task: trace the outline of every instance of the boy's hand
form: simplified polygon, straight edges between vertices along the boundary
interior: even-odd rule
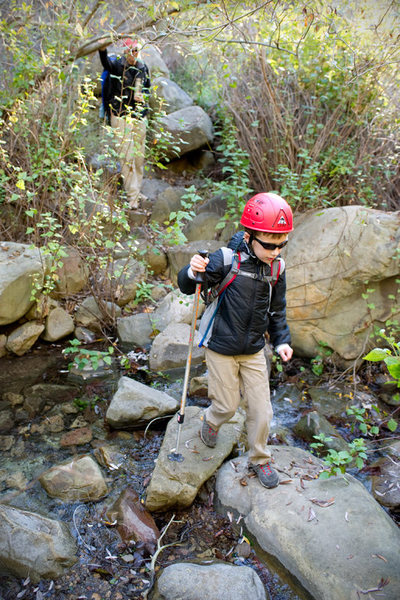
[[[293,349],[288,345],[290,344],[282,344],[279,348],[279,352],[278,352],[281,358],[284,362],[286,362],[290,360],[293,354]]]
[[[204,258],[197,254],[192,257],[192,258],[190,262],[190,266],[192,270],[194,273],[199,272],[204,272],[209,261],[209,258]]]

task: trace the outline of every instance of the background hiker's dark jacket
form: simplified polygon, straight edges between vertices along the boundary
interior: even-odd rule
[[[110,60],[106,49],[98,51],[103,68],[110,73],[110,85],[111,89],[109,93],[111,99],[110,102],[112,113],[117,116],[124,116],[133,110],[134,116],[143,117],[147,114],[148,110],[147,102],[138,106],[134,99],[135,83],[139,77],[142,81],[142,91],[146,102],[149,92],[149,88],[145,85],[149,80],[149,75],[147,65],[138,59],[135,66],[130,66],[126,61],[125,57],[117,58]]]
[[[226,355],[253,354],[264,348],[265,343],[264,333],[269,332],[270,340],[274,347],[284,343],[291,343],[290,334],[286,319],[286,286],[285,271],[280,275],[275,285],[271,287],[267,282],[254,279],[239,274],[227,288],[212,325],[211,337],[204,344],[213,351]],[[270,275],[270,266],[251,254],[247,245],[243,239],[243,232],[238,232],[229,242],[228,247],[239,250],[241,257],[240,269],[260,274],[265,270]],[[206,276],[209,285],[215,285],[221,282],[230,269],[230,265],[224,265],[224,259],[222,250],[218,250],[209,256],[210,261],[206,269]],[[188,275],[189,264],[178,273],[178,286],[183,293],[190,294],[195,293],[196,283]]]

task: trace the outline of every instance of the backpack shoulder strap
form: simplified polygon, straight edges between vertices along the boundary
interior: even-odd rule
[[[271,286],[275,286],[278,280],[280,275],[284,272],[285,268],[285,262],[283,258],[279,257],[273,261],[271,267]]]

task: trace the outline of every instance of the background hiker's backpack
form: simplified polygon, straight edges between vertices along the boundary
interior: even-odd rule
[[[111,116],[110,111],[110,103],[113,97],[112,84],[109,71],[104,69],[101,75],[101,95],[102,103],[100,107],[99,115],[101,119],[105,118],[108,125],[110,125]],[[117,57],[114,55],[109,55],[108,57],[110,61],[115,61]]]

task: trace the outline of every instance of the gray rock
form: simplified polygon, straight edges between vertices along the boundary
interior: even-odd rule
[[[10,242],[0,242],[0,326],[15,322],[25,314],[34,303],[31,297],[35,282],[36,290],[42,286],[47,269],[47,261],[46,257],[42,255],[40,249],[36,248],[32,248],[26,244],[21,244]]]
[[[43,331],[45,327],[44,325],[35,321],[28,321],[19,327],[13,330],[7,339],[6,348],[11,352],[19,356],[21,356],[30,350],[30,349],[35,343]]]
[[[193,99],[173,81],[171,79],[164,77],[158,77],[152,81],[152,91],[150,101],[150,105],[153,110],[158,111],[163,110],[168,114],[184,108],[193,105]]]
[[[150,368],[154,371],[159,371],[177,368],[185,365],[187,361],[190,334],[191,326],[185,323],[170,323],[160,334],[155,337],[150,351],[149,360]],[[201,339],[199,332],[195,331],[192,355],[192,365],[200,364],[204,359],[204,348],[198,348]]]
[[[172,564],[164,569],[158,579],[154,596],[154,600],[176,600],[181,599],[190,600],[266,600],[266,595],[264,587],[257,573],[250,567],[219,563],[208,565],[202,565],[185,562]]]
[[[164,392],[155,389],[127,377],[121,377],[118,383],[118,389],[112,399],[106,414],[106,419],[109,424],[116,429],[135,426],[139,425],[156,417],[171,413],[177,409],[178,403],[176,400]]]
[[[35,583],[44,578],[56,578],[62,575],[65,570],[76,562],[76,546],[73,538],[68,528],[64,523],[44,517],[40,515],[9,506],[0,505],[0,571],[4,574],[9,573],[17,577],[29,577]]]
[[[101,330],[101,323],[103,318],[102,313],[96,300],[93,296],[88,296],[82,303],[76,312],[75,319],[76,323],[81,326],[93,331],[100,332]],[[111,302],[105,302],[105,308],[109,314],[113,314],[117,318],[121,313],[121,309],[118,305]]]
[[[168,146],[166,150],[166,155],[171,158],[180,156],[209,144],[213,141],[213,130],[212,123],[210,118],[200,106],[191,106],[174,112],[167,115],[160,120],[161,126],[165,132],[172,137],[168,141]]]
[[[72,317],[63,309],[60,307],[51,311],[46,319],[44,332],[42,334],[42,338],[47,341],[52,342],[59,340],[71,334],[74,330],[75,326]]]
[[[182,205],[181,206],[182,197],[186,192],[186,188],[178,186],[174,187],[169,187],[159,194],[153,205],[151,219],[158,223],[162,223],[167,220],[169,220],[170,213],[178,211],[181,209]]]
[[[55,281],[55,288],[52,292],[52,296],[56,298],[64,298],[79,293],[85,286],[87,284],[89,271],[88,266],[82,259],[77,249],[70,247],[65,247],[64,249],[66,256],[61,258],[62,266],[57,268],[56,273],[57,277]]]
[[[217,446],[211,449],[204,445],[199,436],[199,431],[202,423],[201,419],[202,411],[199,407],[187,406],[185,412],[185,419],[182,426],[180,446],[177,451],[185,458],[182,462],[172,461],[167,456],[176,450],[177,425],[177,417],[173,418],[169,421],[163,442],[150,483],[147,489],[146,506],[150,511],[167,510],[173,507],[183,508],[191,505],[194,500],[201,485],[210,478],[223,461],[230,453],[240,437],[244,422],[244,414],[238,410],[232,419],[220,427]]]
[[[236,472],[228,462],[218,472],[216,486],[218,500],[224,511],[231,510],[244,516],[241,521],[248,537],[255,539],[263,551],[276,560],[292,575],[315,600],[347,600],[358,597],[357,591],[375,588],[381,579],[389,579],[388,585],[384,587],[385,599],[398,600],[400,587],[400,532],[392,520],[359,482],[349,475],[324,480],[314,479],[320,468],[320,461],[305,451],[294,447],[275,446],[270,448],[281,479],[292,483],[269,490],[262,487],[255,478],[248,479],[248,486],[243,486],[240,482],[246,470],[246,457],[235,458]]]
[[[317,411],[311,411],[302,417],[293,429],[294,433],[304,440],[311,442],[315,442],[314,436],[322,433],[327,436],[332,437],[331,441],[326,441],[325,444],[326,448],[331,448],[337,451],[344,450],[348,450],[348,445],[344,439],[322,414],[321,416]]]
[[[115,302],[119,306],[123,306],[135,299],[137,289],[139,284],[143,282],[146,277],[146,270],[142,262],[132,258],[129,257],[121,259],[117,259],[110,264],[107,270],[99,279],[99,285],[102,285],[104,295],[110,300]]]
[[[169,70],[162,57],[160,50],[154,45],[146,44],[142,49],[140,53],[140,57],[146,64],[148,66],[151,77],[152,80],[159,75],[169,77]]]
[[[151,342],[151,336],[153,332],[152,315],[151,313],[140,313],[133,315],[119,318],[117,321],[117,326],[118,336],[121,342],[135,345],[143,347],[148,346]]]
[[[215,228],[221,219],[218,214],[209,212],[202,212],[196,215],[192,220],[188,222],[183,231],[189,242],[206,239],[215,239],[221,231]]]
[[[192,320],[194,300],[194,296],[185,295],[178,290],[174,290],[166,295],[151,315],[151,320],[155,329],[161,332],[169,325],[172,323],[185,323],[190,324]],[[198,312],[198,316],[200,316],[204,310],[204,306],[200,305]]]
[[[376,500],[382,505],[396,510],[400,505],[400,490],[399,486],[400,476],[400,458],[388,456],[386,457],[382,457],[376,461],[370,466],[373,468],[378,468],[381,474],[372,476],[372,492]]]

